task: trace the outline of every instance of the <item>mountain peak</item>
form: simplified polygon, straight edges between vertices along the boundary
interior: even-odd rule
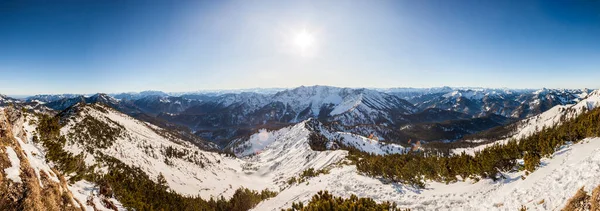
[[[104,93],[98,93],[94,95],[85,99],[85,102],[88,103],[102,103],[110,105],[113,105],[118,103],[118,100]]]

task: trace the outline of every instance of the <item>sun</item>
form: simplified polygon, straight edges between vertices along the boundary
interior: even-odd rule
[[[313,45],[314,41],[314,36],[306,30],[303,30],[303,31],[295,35],[294,40],[294,44],[302,50],[305,50]]]

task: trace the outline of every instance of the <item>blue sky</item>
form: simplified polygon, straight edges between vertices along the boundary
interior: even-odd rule
[[[531,88],[600,88],[600,1],[533,1],[427,0],[361,1],[357,0],[299,1],[143,1],[90,0],[50,1],[0,0],[0,93],[11,94],[120,92],[149,90],[180,91],[266,87],[291,87],[316,84],[349,87],[410,87],[465,86]],[[302,49],[294,43],[297,36],[305,30],[314,41],[310,46]]]

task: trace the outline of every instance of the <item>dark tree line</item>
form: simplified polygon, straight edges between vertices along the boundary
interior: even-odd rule
[[[372,198],[359,198],[355,195],[351,195],[351,197],[347,199],[340,197],[336,197],[332,195],[327,191],[319,191],[306,205],[301,202],[297,203],[293,203],[291,208],[286,209],[282,209],[282,211],[332,211],[336,210],[351,211],[349,210],[356,211],[400,211],[400,210],[395,203],[386,202],[380,203],[375,202]]]

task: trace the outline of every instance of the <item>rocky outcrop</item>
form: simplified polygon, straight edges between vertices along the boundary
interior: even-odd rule
[[[16,138],[27,141],[22,126],[24,119],[23,114],[18,109],[8,108],[0,108],[0,206],[0,210],[81,210],[81,203],[74,199],[68,188],[66,183],[63,177],[55,171],[51,172],[39,171],[39,174],[34,170],[27,154],[23,149],[20,142]],[[52,179],[58,177],[59,181]]]

